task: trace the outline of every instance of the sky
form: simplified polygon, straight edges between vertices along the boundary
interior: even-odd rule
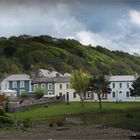
[[[140,54],[140,0],[0,0],[0,37],[6,37],[22,35],[24,34],[36,36],[41,35],[48,35],[59,38],[66,38],[75,39],[81,42],[82,44],[95,46],[99,45],[107,48],[111,50],[119,50],[127,52],[132,54],[136,53]]]

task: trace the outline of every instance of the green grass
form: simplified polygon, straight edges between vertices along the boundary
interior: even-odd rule
[[[84,105],[84,110],[79,102],[71,102],[68,106],[66,103],[57,105],[52,105],[47,108],[46,107],[36,108],[31,109],[21,112],[11,113],[11,115],[12,115],[19,119],[22,119],[26,117],[31,117],[33,121],[40,120],[45,120],[57,118],[62,118],[69,114],[73,115],[77,115],[84,112],[88,115],[91,115],[99,117],[99,115],[102,115],[102,117],[107,115],[108,116],[119,116],[119,119],[121,115],[132,114],[135,119],[136,119],[140,118],[140,103],[136,102],[132,103],[108,103],[108,102],[101,104],[103,105],[103,109],[101,110],[99,110],[99,104],[96,102],[86,102]]]
[[[23,119],[29,117],[30,117],[32,121],[41,121],[64,118],[67,116],[82,116],[80,115],[84,113],[84,114],[87,120],[90,124],[103,124],[111,126],[120,127],[139,131],[140,129],[140,102],[133,102],[119,103],[115,103],[103,102],[102,105],[103,107],[100,111],[99,106],[100,105],[96,102],[88,102],[84,103],[84,110],[79,102],[72,102],[68,105],[65,103],[57,105],[51,105],[47,108],[48,107],[43,107],[30,109],[22,112],[10,113],[10,114],[19,119]]]

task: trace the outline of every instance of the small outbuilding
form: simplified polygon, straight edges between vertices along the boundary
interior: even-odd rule
[[[8,90],[4,90],[2,93],[2,95],[5,95],[7,97],[13,98],[17,97],[17,92],[14,90],[6,89]]]

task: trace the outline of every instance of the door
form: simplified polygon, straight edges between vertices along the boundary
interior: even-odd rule
[[[66,101],[69,101],[69,92],[67,92],[66,95]]]

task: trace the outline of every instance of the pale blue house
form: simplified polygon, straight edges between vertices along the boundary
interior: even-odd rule
[[[27,93],[31,91],[31,80],[29,75],[25,74],[13,74],[15,75],[11,75],[6,78],[7,82],[7,89],[15,90],[17,93],[17,95],[20,95],[22,93]]]

